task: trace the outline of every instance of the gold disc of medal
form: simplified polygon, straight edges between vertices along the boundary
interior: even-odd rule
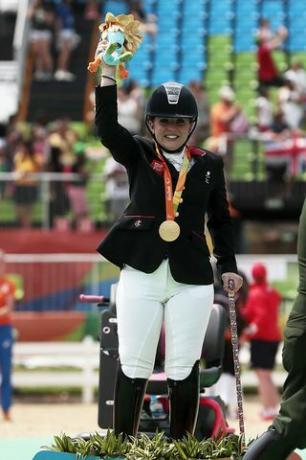
[[[159,234],[161,238],[162,239],[167,242],[171,242],[176,240],[179,236],[180,232],[180,227],[178,223],[176,221],[172,220],[167,220],[163,222],[162,222],[159,227]]]

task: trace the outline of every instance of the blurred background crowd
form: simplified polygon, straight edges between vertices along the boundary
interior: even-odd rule
[[[243,235],[243,221],[254,220],[254,214],[271,216],[277,209],[279,222],[298,212],[300,205],[291,197],[305,185],[306,165],[305,121],[306,91],[306,73],[304,69],[306,46],[299,32],[301,1],[252,0],[246,16],[246,2],[228,0],[224,2],[202,0],[198,2],[147,0],[140,1],[124,0],[30,0],[14,8],[14,2],[1,2],[1,34],[9,45],[0,51],[0,91],[4,102],[0,115],[0,191],[3,204],[0,226],[91,229],[110,224],[121,212],[129,197],[124,171],[108,157],[108,153],[97,143],[94,126],[94,88],[96,81],[86,70],[87,62],[92,59],[98,36],[98,26],[107,10],[115,14],[132,12],[143,24],[144,42],[129,65],[129,78],[121,82],[118,99],[119,121],[132,132],[146,134],[143,118],[143,110],[148,96],[154,87],[164,81],[176,80],[188,85],[196,97],[199,105],[199,122],[191,142],[223,156],[238,235],[237,248],[240,252],[250,251],[252,235]],[[58,203],[57,195],[62,192],[66,198]]]

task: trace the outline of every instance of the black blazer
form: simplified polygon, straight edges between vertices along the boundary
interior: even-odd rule
[[[178,209],[179,215],[176,219],[181,229],[180,235],[176,241],[168,243],[161,239],[158,232],[159,225],[166,219],[163,176],[159,170],[159,160],[155,153],[154,142],[140,136],[133,136],[117,122],[117,100],[116,85],[96,88],[96,123],[97,131],[103,145],[109,149],[115,160],[126,166],[130,187],[130,202],[121,218],[115,223],[108,234],[96,250],[110,261],[121,268],[126,264],[146,273],[150,273],[157,269],[163,259],[168,258],[172,275],[177,282],[192,284],[209,284],[213,282],[213,275],[210,263],[210,255],[204,235],[204,224],[206,212],[208,217],[208,227],[212,237],[219,275],[225,272],[237,272],[235,257],[233,251],[232,227],[227,202],[222,159],[213,153],[199,149],[194,149],[193,154],[194,162],[187,175],[185,186],[182,196],[183,200]],[[174,189],[179,175],[176,169],[168,162]]]

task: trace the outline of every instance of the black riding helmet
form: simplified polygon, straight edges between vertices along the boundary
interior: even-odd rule
[[[145,121],[147,127],[155,141],[156,141],[154,133],[152,132],[148,123],[149,120],[155,117],[176,118],[187,118],[193,121],[194,125],[185,143],[181,148],[185,145],[196,127],[198,115],[198,109],[196,101],[190,90],[185,86],[176,82],[167,82],[155,89],[148,101],[145,112]]]

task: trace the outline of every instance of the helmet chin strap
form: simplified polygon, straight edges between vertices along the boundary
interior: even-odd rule
[[[181,146],[178,148],[174,150],[171,150],[167,149],[160,144],[156,141],[156,142],[162,151],[166,152],[167,153],[181,153],[186,145],[187,141]]]

